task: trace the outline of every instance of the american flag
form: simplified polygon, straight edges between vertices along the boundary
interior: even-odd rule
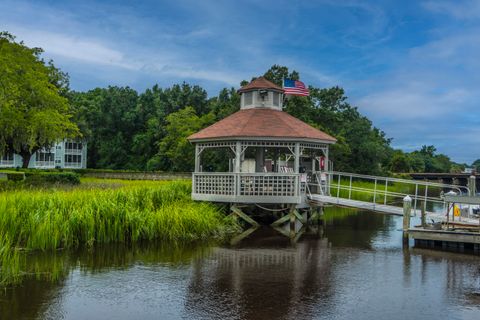
[[[284,79],[283,86],[284,91],[285,95],[286,95],[309,96],[309,92],[308,88],[306,88],[304,83],[298,80]]]

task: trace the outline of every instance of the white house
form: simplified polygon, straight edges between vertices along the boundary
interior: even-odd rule
[[[30,160],[29,168],[47,169],[54,168],[59,168],[82,169],[86,168],[87,158],[87,143],[73,140],[65,140],[56,144],[51,149],[42,149],[33,154]],[[13,168],[22,166],[22,158],[20,155],[12,153],[5,153],[0,158],[0,168]]]

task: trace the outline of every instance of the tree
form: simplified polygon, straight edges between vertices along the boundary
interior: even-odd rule
[[[480,159],[478,159],[474,161],[471,166],[474,167],[476,172],[480,172]]]
[[[397,150],[393,152],[390,163],[390,169],[392,172],[399,173],[406,173],[411,171],[410,161],[409,157],[405,153],[400,150]]]
[[[0,34],[0,152],[12,151],[21,155],[23,159],[23,167],[28,167],[32,154],[41,149],[50,147],[59,140],[67,138],[73,138],[79,136],[79,131],[77,127],[71,120],[71,111],[67,99],[61,94],[66,94],[65,90],[68,86],[68,79],[67,75],[56,69],[51,61],[47,63],[41,59],[42,48],[28,48],[21,42],[17,43],[12,35],[4,32]]]
[[[131,147],[136,133],[140,130],[142,126],[138,119],[137,107],[138,95],[135,90],[127,87],[109,87],[105,89],[98,88],[84,93],[77,93],[73,94],[71,100],[75,110],[75,119],[80,125],[80,127],[86,138],[89,146],[88,162],[88,166],[94,168],[125,169],[141,169],[136,163],[138,159],[138,155],[131,152]]]
[[[161,169],[168,171],[184,171],[182,172],[192,171],[194,166],[194,147],[187,139],[187,137],[205,127],[213,122],[214,118],[213,114],[209,114],[199,117],[196,113],[194,107],[187,107],[177,112],[170,114],[167,118],[166,135],[159,144],[159,153],[157,157]]]

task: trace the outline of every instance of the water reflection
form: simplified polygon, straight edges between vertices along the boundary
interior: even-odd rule
[[[328,239],[324,238],[311,241],[303,241],[292,247],[288,238],[281,236],[273,230],[264,228],[259,231],[237,248],[217,248],[209,255],[203,259],[195,261],[191,280],[186,301],[186,307],[189,313],[199,315],[203,318],[217,318],[223,315],[229,318],[254,319],[278,319],[294,313],[302,312],[301,307],[308,306],[300,302],[306,297],[311,300],[321,300],[330,294],[330,286],[328,281],[330,254]],[[222,309],[215,308],[220,304]]]
[[[269,228],[261,228],[235,246],[220,247],[212,245],[174,246],[156,244],[138,245],[133,247],[113,246],[75,252],[60,252],[53,256],[35,256],[28,259],[37,271],[55,269],[57,273],[48,280],[27,280],[20,286],[8,289],[0,294],[0,314],[2,319],[31,319],[40,318],[91,319],[104,318],[127,319],[330,319],[414,318],[431,319],[443,318],[464,319],[478,319],[480,296],[480,257],[414,248],[402,249],[400,228],[401,218],[369,213],[346,212],[338,213],[335,218],[327,216],[327,222],[323,229],[310,230],[293,246],[288,238]]]

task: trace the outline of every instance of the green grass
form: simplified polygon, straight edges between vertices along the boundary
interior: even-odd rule
[[[193,202],[190,198],[191,183],[187,181],[174,181],[166,182],[144,181],[103,180],[82,178],[82,184],[78,187],[62,189],[5,191],[0,193],[0,281],[7,283],[20,282],[22,274],[22,254],[35,250],[50,251],[102,244],[118,242],[131,243],[142,240],[159,240],[167,242],[190,242],[198,240],[224,237],[236,227],[223,218],[223,214],[218,207],[208,203]]]

